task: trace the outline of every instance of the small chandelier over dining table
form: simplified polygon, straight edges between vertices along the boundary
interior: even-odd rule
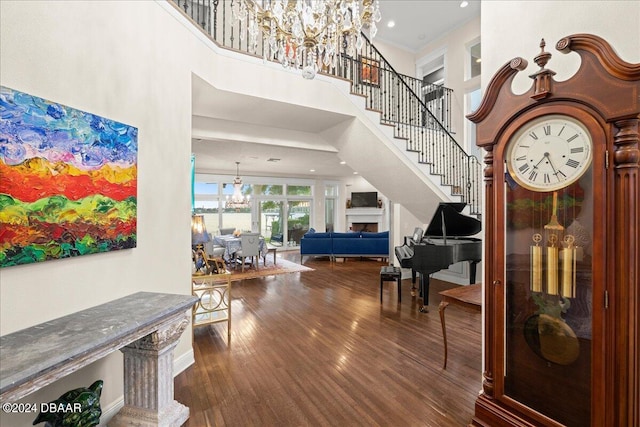
[[[239,175],[239,166],[240,162],[235,162],[237,170],[236,176],[233,181],[233,193],[231,196],[227,196],[225,206],[226,208],[238,210],[244,208],[250,208],[250,195],[244,196],[242,193],[242,189],[243,185],[242,180]]]
[[[255,54],[258,49],[258,42],[262,40],[263,58],[280,62],[285,68],[289,67],[302,68],[302,76],[307,79],[313,79],[320,66],[330,69],[336,67],[338,58],[342,51],[352,57],[363,48],[364,41],[361,33],[362,29],[368,29],[370,40],[374,37],[377,31],[376,23],[381,20],[378,0],[363,0],[240,0],[238,7],[234,11],[236,19],[246,23],[249,38],[248,43],[250,52]]]

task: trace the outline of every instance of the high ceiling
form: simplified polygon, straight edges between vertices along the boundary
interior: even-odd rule
[[[235,174],[235,162],[239,161],[241,175],[291,176],[312,178],[321,176],[338,178],[352,176],[355,171],[347,165],[341,164],[338,155],[320,142],[292,147],[276,146],[246,141],[228,140],[213,134],[211,136],[194,134],[192,149],[196,156],[196,166],[199,170],[219,174]],[[480,15],[480,0],[471,0],[466,8],[460,8],[460,0],[424,0],[420,1],[380,0],[382,19],[374,43],[379,40],[414,53],[429,43]],[[312,111],[302,108],[296,108],[275,102],[257,105],[255,99],[236,94],[212,93],[215,89],[201,81],[195,81],[193,87],[193,108],[194,122],[203,117],[213,117],[232,123],[233,117],[243,117],[244,122],[238,125],[244,129],[253,125],[270,125],[277,128],[288,129],[292,132],[303,130],[318,132],[346,118],[324,112]],[[394,28],[388,28],[387,23],[391,20],[395,21]],[[218,100],[217,106],[211,103],[212,99]],[[280,159],[275,162],[268,159]]]
[[[461,0],[380,0],[380,8],[382,19],[378,26],[378,32],[374,40],[378,39],[415,53],[428,44],[445,34],[461,26],[470,20],[480,15],[480,0],[474,0],[468,1],[468,6],[460,8]],[[389,21],[394,21],[396,25],[392,28],[386,27]]]

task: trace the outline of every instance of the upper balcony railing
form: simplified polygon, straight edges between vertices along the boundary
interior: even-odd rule
[[[352,93],[365,96],[367,108],[379,112],[381,116],[381,123],[394,126],[394,137],[406,140],[406,150],[417,153],[419,162],[429,165],[429,173],[440,176],[442,185],[450,186],[452,195],[457,196],[470,205],[470,213],[479,215],[481,211],[481,162],[474,156],[469,156],[450,134],[452,90],[438,85],[424,85],[421,80],[397,73],[374,46],[365,38],[366,42],[359,55],[351,56],[343,52],[334,67],[319,66],[320,73],[349,80],[352,85]],[[238,5],[236,0],[171,0],[221,47],[263,58],[264,46],[259,43],[255,52],[250,51],[249,43],[248,26],[246,22],[238,21],[232,13],[232,9]]]

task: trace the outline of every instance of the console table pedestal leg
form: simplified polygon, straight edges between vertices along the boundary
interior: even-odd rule
[[[130,426],[148,427],[155,426],[180,426],[189,418],[189,409],[185,406],[174,400],[173,357],[173,351],[181,334],[189,323],[189,317],[183,313],[179,315],[169,319],[154,332],[128,345],[121,349],[124,355],[124,406],[112,419],[109,423],[109,427]]]

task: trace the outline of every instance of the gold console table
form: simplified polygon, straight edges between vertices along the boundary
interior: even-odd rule
[[[216,274],[192,275],[192,295],[198,297],[198,301],[193,307],[192,313],[193,319],[193,327],[223,322],[227,322],[227,337],[229,343],[231,336],[231,272],[225,271],[224,273]]]

